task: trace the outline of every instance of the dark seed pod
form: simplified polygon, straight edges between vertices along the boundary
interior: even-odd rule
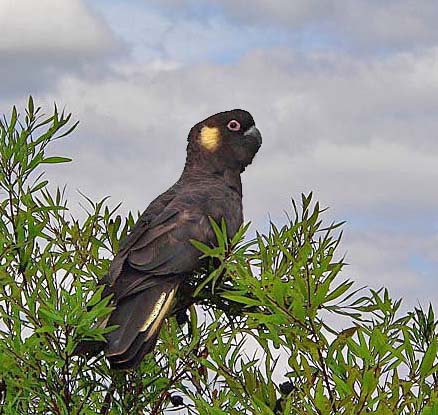
[[[172,395],[170,398],[171,403],[175,406],[180,406],[184,404],[184,400],[182,396],[178,395]]]
[[[189,320],[186,309],[182,310],[181,310],[176,313],[176,320],[179,326],[181,326],[189,322]]]
[[[295,388],[292,382],[288,381],[279,385],[280,392],[285,395],[286,395],[292,392]]]

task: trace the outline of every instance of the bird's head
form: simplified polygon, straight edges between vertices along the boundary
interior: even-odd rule
[[[202,162],[205,168],[206,163],[210,163],[212,168],[216,169],[221,167],[239,170],[241,172],[250,164],[261,145],[262,139],[260,132],[255,126],[254,120],[249,112],[239,109],[218,113],[211,116],[197,124],[191,130],[188,139],[189,143],[188,148],[188,161],[193,161]]]

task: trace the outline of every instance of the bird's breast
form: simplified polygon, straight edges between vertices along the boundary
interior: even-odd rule
[[[219,224],[223,217],[227,225],[227,232],[229,237],[233,237],[243,222],[242,203],[242,199],[239,193],[228,187],[225,186],[218,195],[220,197],[212,197],[209,201],[210,215]]]

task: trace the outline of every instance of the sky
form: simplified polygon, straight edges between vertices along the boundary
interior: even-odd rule
[[[387,287],[394,297],[403,297],[407,307],[438,301],[436,285],[438,262],[438,139],[438,5],[435,0],[254,0],[250,2],[239,0],[155,0],[144,1],[89,0],[0,0],[0,113],[8,113],[14,104],[23,109],[29,93],[50,114],[54,103],[72,113],[80,123],[72,138],[57,143],[53,153],[72,157],[74,162],[49,172],[52,183],[68,186],[68,196],[79,201],[78,189],[95,199],[110,195],[113,204],[123,201],[121,212],[142,211],[150,201],[177,180],[184,164],[187,133],[192,125],[214,113],[239,107],[251,112],[264,139],[261,150],[243,178],[245,219],[252,222],[253,229],[267,230],[269,222],[286,223],[284,211],[291,211],[290,199],[312,191],[323,207],[328,205],[327,222],[346,220],[342,250],[349,264],[343,275],[371,288]]]

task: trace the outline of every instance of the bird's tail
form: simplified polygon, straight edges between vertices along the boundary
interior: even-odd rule
[[[82,354],[95,354],[103,349],[110,362],[112,369],[125,370],[137,367],[140,363],[144,355],[152,351],[158,338],[159,332],[165,318],[171,309],[172,303],[180,283],[178,279],[170,279],[124,298],[117,304],[106,325],[111,326],[118,326],[118,328],[106,335],[106,342],[85,342],[77,347],[76,351]]]
[[[118,328],[107,335],[107,344],[105,349],[105,353],[108,358],[113,369],[130,369],[138,366],[145,354],[152,351],[156,342],[162,325],[165,318],[169,312],[180,282],[175,279],[170,279],[124,299],[120,302],[112,313],[108,323],[109,326],[118,324]]]

